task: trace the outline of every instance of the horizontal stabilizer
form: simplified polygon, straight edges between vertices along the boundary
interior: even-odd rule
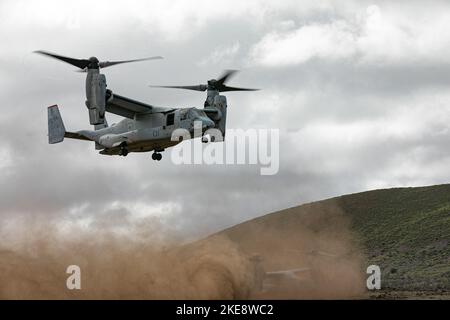
[[[74,139],[90,141],[94,141],[94,140],[86,136],[76,132],[65,132],[64,137]]]

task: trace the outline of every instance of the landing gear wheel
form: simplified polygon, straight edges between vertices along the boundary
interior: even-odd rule
[[[159,153],[156,152],[152,154],[152,159],[155,160],[160,161],[162,159],[162,155]]]
[[[120,155],[124,156],[124,157],[128,155],[129,152],[126,145],[122,145],[120,151]]]

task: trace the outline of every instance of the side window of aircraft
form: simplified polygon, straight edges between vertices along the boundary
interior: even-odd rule
[[[166,124],[167,126],[174,125],[174,118],[175,114],[173,113],[171,113],[167,115]]]

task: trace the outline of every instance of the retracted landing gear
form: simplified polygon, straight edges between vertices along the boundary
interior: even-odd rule
[[[158,161],[160,161],[162,158],[162,154],[157,152],[154,152],[152,155],[152,159]]]

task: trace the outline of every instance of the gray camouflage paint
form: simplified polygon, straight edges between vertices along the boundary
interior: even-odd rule
[[[83,130],[67,133],[57,105],[48,107],[48,128],[49,144],[61,143],[65,137],[74,139],[94,141],[101,154],[126,156],[130,152],[146,152],[151,151],[160,152],[182,141],[172,141],[171,137],[174,130],[182,128],[194,133],[194,122],[201,122],[203,132],[210,128],[218,128],[224,135],[226,123],[226,111],[227,105],[225,96],[221,96],[217,90],[208,90],[207,95],[208,107],[203,110],[195,108],[157,108],[120,96],[121,103],[114,103],[114,96],[110,90],[108,99],[106,95],[106,77],[96,69],[88,69],[86,80],[86,106],[88,107],[90,123],[95,126],[95,130]],[[108,104],[115,107],[108,109],[109,112],[128,116],[132,115],[132,119],[125,118],[118,123],[111,126],[107,125],[105,114]],[[173,123],[169,124],[167,118],[173,114]]]

